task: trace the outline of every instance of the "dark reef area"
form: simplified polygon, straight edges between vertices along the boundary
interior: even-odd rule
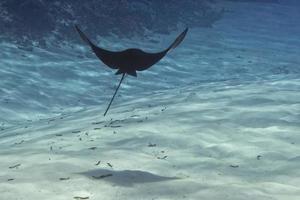
[[[179,1],[175,0],[161,1],[133,0],[91,0],[87,1],[73,0],[58,1],[36,0],[1,0],[0,5],[0,27],[2,31],[0,38],[10,41],[20,45],[26,45],[47,46],[47,44],[55,45],[63,41],[78,41],[77,35],[74,32],[73,24],[80,24],[83,29],[88,29],[90,37],[96,37],[96,35],[106,36],[112,34],[122,37],[126,37],[141,36],[145,37],[152,32],[166,34],[176,29],[180,26],[197,27],[210,27],[218,20],[222,17],[224,10],[218,1],[210,0],[205,0],[201,1],[195,0],[189,0]]]

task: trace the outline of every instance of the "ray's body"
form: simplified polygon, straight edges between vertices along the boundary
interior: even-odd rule
[[[104,64],[113,69],[118,69],[117,74],[122,74],[122,77],[116,90],[103,116],[105,116],[109,108],[126,74],[128,74],[136,77],[137,75],[136,71],[142,71],[147,69],[159,61],[172,49],[176,48],[182,41],[187,33],[188,29],[185,29],[175,40],[168,48],[162,51],[155,53],[149,53],[139,49],[133,48],[128,49],[121,51],[110,51],[99,47],[92,43],[84,33],[80,30],[78,26],[74,26],[82,39],[90,46],[92,50],[96,55]]]

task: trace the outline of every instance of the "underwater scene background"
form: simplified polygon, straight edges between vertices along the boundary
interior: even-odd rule
[[[220,199],[224,200],[259,199],[265,200],[300,199],[300,22],[300,2],[296,0],[170,0],[166,1],[128,0],[93,0],[85,1],[73,0],[57,1],[35,0],[0,0],[0,200],[31,199],[158,199]],[[115,71],[105,66],[82,40],[74,28],[75,24],[79,25],[92,41],[99,46],[112,51],[118,51],[130,48],[138,48],[150,52],[158,52],[169,46],[180,32],[188,27],[189,31],[181,44],[148,70],[137,73],[137,77],[126,76],[107,115],[103,114],[121,77],[114,75]]]

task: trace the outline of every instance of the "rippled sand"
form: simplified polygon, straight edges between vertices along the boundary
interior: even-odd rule
[[[223,84],[208,84],[152,93],[150,102],[148,97],[120,104],[111,110],[108,119],[102,116],[103,110],[93,106],[75,113],[64,112],[56,117],[21,124],[3,131],[1,135],[0,171],[1,196],[7,199],[70,199],[75,196],[106,199],[234,199],[297,199],[300,194],[299,184],[300,146],[299,126],[300,122],[300,96],[298,92],[300,79],[286,81],[262,82],[237,85]]]

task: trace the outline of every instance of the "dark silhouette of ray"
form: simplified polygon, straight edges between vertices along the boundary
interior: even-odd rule
[[[149,53],[139,49],[132,48],[121,51],[110,51],[99,47],[92,43],[85,34],[81,31],[77,25],[74,25],[76,29],[83,41],[84,41],[90,46],[92,50],[96,55],[104,64],[113,69],[119,69],[115,74],[117,75],[122,74],[122,77],[116,90],[104,114],[105,117],[119,88],[126,74],[137,77],[136,71],[142,71],[147,69],[159,61],[172,49],[176,48],[183,40],[187,33],[188,29],[187,27],[175,40],[168,48],[160,52],[154,53]]]

